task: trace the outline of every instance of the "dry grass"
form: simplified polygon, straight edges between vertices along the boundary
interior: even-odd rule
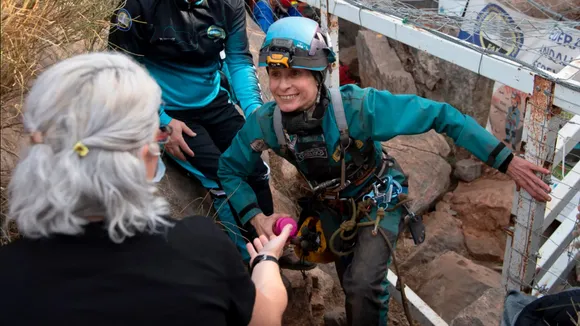
[[[118,0],[1,0],[1,91],[0,95],[1,115],[0,121],[1,143],[1,183],[0,224],[5,220],[7,199],[5,190],[10,178],[10,172],[16,163],[18,156],[17,144],[22,130],[20,115],[23,101],[32,81],[46,67],[54,62],[78,53],[103,49],[106,44],[106,35],[111,14],[121,1]],[[16,231],[11,228],[0,233],[0,245],[6,242],[7,235],[14,236]]]

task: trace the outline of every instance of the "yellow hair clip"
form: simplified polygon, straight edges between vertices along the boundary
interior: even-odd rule
[[[79,141],[74,145],[73,149],[80,157],[84,157],[88,154],[89,150],[84,144]]]

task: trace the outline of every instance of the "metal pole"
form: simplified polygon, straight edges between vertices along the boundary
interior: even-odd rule
[[[516,221],[514,227],[513,238],[508,240],[508,247],[511,241],[511,252],[506,253],[504,264],[509,265],[504,268],[503,283],[507,290],[515,289],[529,294],[533,286],[540,242],[543,230],[544,217],[546,204],[535,201],[523,188],[519,193],[517,201]],[[561,110],[553,105],[555,83],[536,75],[534,81],[534,88],[526,116],[524,127],[527,131],[527,139],[525,147],[525,159],[551,171],[560,119],[557,118]],[[548,182],[551,178],[551,174],[543,178]]]

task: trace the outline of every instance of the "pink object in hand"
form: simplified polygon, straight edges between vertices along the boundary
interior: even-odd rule
[[[290,237],[295,237],[298,232],[298,228],[297,224],[292,217],[282,217],[278,219],[277,219],[273,226],[273,233],[277,236],[281,233],[283,228],[288,224],[292,224],[293,228],[290,234]]]

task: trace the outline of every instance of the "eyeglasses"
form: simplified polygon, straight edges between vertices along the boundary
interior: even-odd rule
[[[173,129],[171,126],[167,125],[159,127],[159,132],[157,136],[157,143],[161,144],[161,145],[165,144],[169,141],[171,134],[172,136]]]

